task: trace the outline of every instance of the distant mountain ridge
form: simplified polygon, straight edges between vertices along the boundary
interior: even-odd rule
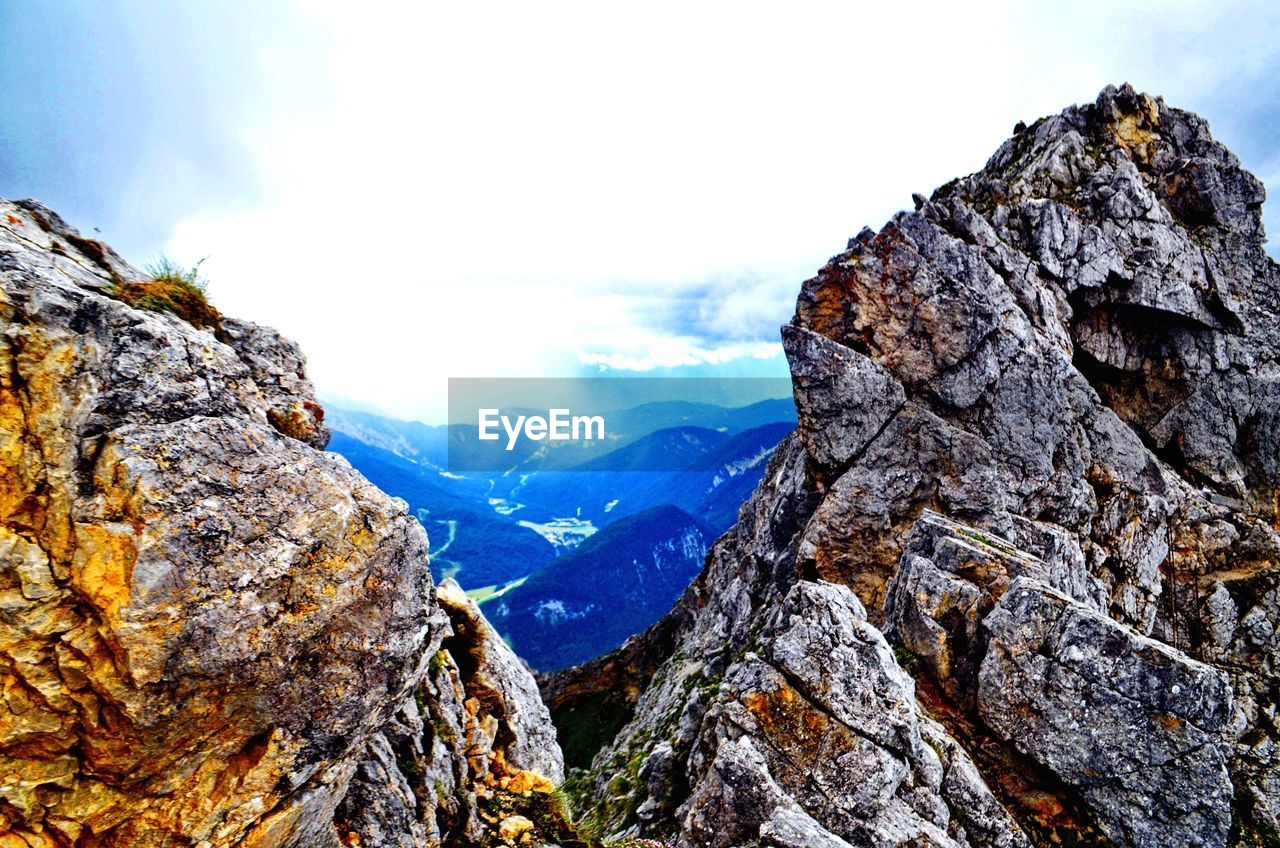
[[[362,411],[355,411],[333,406],[326,406],[327,421],[332,429],[343,433],[353,439],[395,454],[405,459],[442,468],[447,464],[447,428],[408,420],[402,420]]]
[[[483,606],[485,614],[521,657],[537,670],[551,671],[579,663],[609,651],[665,614],[700,569],[712,537],[704,524],[673,505],[661,505],[611,524],[513,589]]]
[[[357,440],[442,471],[450,469],[450,458],[454,459],[454,472],[465,474],[483,473],[462,469],[486,468],[498,472],[527,473],[536,471],[577,469],[588,465],[597,470],[626,470],[622,465],[628,455],[619,451],[660,430],[683,427],[702,428],[732,435],[764,424],[797,421],[793,400],[776,397],[734,408],[693,401],[653,401],[601,413],[607,424],[606,438],[590,443],[534,443],[522,438],[508,453],[503,440],[498,447],[502,461],[499,468],[492,461],[494,444],[477,442],[476,424],[433,425],[386,417],[370,412],[349,410],[338,407],[329,413],[329,425]],[[674,471],[682,463],[660,462],[655,467]],[[620,463],[613,467],[602,458],[612,454]],[[538,410],[527,409],[508,412],[532,414]]]
[[[438,517],[442,511],[490,514],[506,525],[538,525],[558,519],[576,519],[600,527],[625,516],[662,503],[672,503],[705,520],[714,533],[722,532],[735,519],[737,507],[757,481],[768,453],[787,433],[796,419],[791,400],[769,400],[730,410],[710,404],[676,401],[647,404],[609,414],[629,436],[618,436],[620,446],[587,459],[570,471],[511,471],[454,473],[447,470],[447,428],[385,418],[371,413],[336,410],[328,416],[330,425],[337,435],[331,447],[392,492]],[[456,576],[466,586],[482,585],[466,575],[465,561]]]
[[[732,435],[699,428],[675,428],[659,431],[619,450],[631,454],[637,467],[643,468],[646,454],[665,449],[686,454],[692,470],[656,471],[545,472],[531,478],[512,494],[515,500],[528,502],[531,513],[576,511],[579,516],[602,525],[660,504],[671,503],[706,522],[717,536],[736,520],[737,509],[755,487],[772,450],[793,428],[789,422],[774,422]],[[628,463],[614,460],[609,466],[624,466]]]

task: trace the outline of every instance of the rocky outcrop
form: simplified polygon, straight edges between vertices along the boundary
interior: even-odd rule
[[[462,601],[437,603],[427,566],[427,537],[402,504],[374,488],[338,456],[321,452],[327,437],[298,349],[269,329],[225,317],[196,328],[175,315],[133,308],[116,295],[143,276],[100,243],[84,238],[39,204],[0,202],[0,717],[0,844],[32,846],[335,846],[355,833],[369,844],[426,845],[442,828],[432,810],[469,808],[448,820],[461,833],[480,834],[488,824],[474,814],[472,777],[482,769],[515,804],[558,776],[558,752],[531,677]],[[398,744],[430,738],[429,768],[467,776],[464,782],[434,784],[408,779]],[[459,733],[431,736],[421,718],[429,714]]]
[[[1040,560],[1015,549],[1010,543],[987,536],[925,509],[915,525],[890,584],[885,606],[885,633],[925,665],[950,698],[966,707],[973,707],[978,666],[985,649],[981,624],[1009,583],[1021,574],[1049,578],[1048,570]]]
[[[1227,768],[1233,700],[1230,677],[1162,643],[1144,637],[1036,581],[1018,579],[983,623],[990,640],[979,675],[978,703],[983,721],[1027,756],[1049,768],[1082,794],[1115,841],[1124,844],[1225,844],[1230,832],[1233,790]]]
[[[1210,135],[1204,120],[1125,87],[1016,131],[980,172],[946,185],[875,232],[866,229],[801,289],[794,321],[783,330],[801,420],[796,433],[778,449],[760,487],[655,639],[635,639],[621,650],[628,663],[657,669],[627,724],[571,782],[589,813],[610,830],[658,836],[686,845],[1109,844],[1130,847],[1256,845],[1280,839],[1277,703],[1277,443],[1280,270],[1263,250],[1261,185]],[[546,688],[582,706],[590,702],[590,669],[562,673]]]
[[[950,773],[973,774],[973,767],[962,750],[953,746],[947,763],[925,739],[946,736],[940,728],[929,726],[915,702],[913,681],[899,666],[882,634],[868,623],[862,606],[846,587],[802,581],[791,588],[765,630],[761,655],[749,651],[729,668],[706,714],[689,762],[691,792],[684,818],[684,838],[694,845],[733,846],[778,831],[793,831],[804,821],[805,837],[839,845],[929,844],[941,847],[973,844],[1019,846],[1028,844],[1019,827],[980,781],[967,781],[959,793]],[[763,795],[748,804],[738,793]]]
[[[563,779],[563,762],[548,712],[539,696],[534,678],[453,580],[446,580],[438,587],[437,601],[449,620],[451,632],[434,655],[414,699],[403,704],[395,719],[374,736],[361,758],[355,778],[338,814],[338,830],[354,834],[364,848],[412,848],[437,844],[484,845],[499,844],[498,832],[504,821],[519,814],[539,823],[528,839],[555,839],[566,822],[563,811],[555,810],[551,794]]]

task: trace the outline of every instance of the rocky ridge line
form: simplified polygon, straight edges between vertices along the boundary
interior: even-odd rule
[[[1126,87],[1105,89],[1096,101],[1018,128],[981,171],[948,184],[875,232],[866,229],[801,288],[795,319],[782,330],[799,412],[798,430],[777,450],[764,481],[659,632],[625,644],[616,655],[554,677],[543,685],[558,718],[584,710],[611,669],[657,668],[626,702],[631,720],[570,783],[596,820],[613,832],[658,836],[682,846],[1116,845],[1132,848],[1274,844],[1280,837],[1280,728],[1275,680],[1280,655],[1278,565],[1280,269],[1263,251],[1262,185],[1210,136],[1205,120]]]

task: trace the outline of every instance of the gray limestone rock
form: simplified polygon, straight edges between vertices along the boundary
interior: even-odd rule
[[[835,469],[847,465],[874,439],[905,402],[902,385],[868,357],[822,336],[797,327],[783,326],[782,331],[783,346],[792,365],[793,390],[799,415],[798,431],[812,460],[820,465]]]
[[[948,739],[946,731],[930,723],[928,743],[920,730],[926,720],[915,702],[913,681],[898,665],[885,639],[868,621],[860,603],[846,587],[825,583],[799,582],[792,588],[766,625],[761,654],[750,653],[730,667],[703,720],[703,730],[688,762],[691,791],[682,829],[689,845],[727,845],[811,831],[823,840],[842,839],[852,845],[897,846],[924,844],[943,846],[970,846],[964,822],[977,821],[1012,845],[1027,845],[1016,823],[978,782],[963,780],[968,757],[952,742],[946,768],[935,745]]]
[[[763,483],[656,636],[637,639],[598,668],[626,661],[657,672],[629,700],[635,714],[584,775],[584,806],[611,830],[700,842],[716,815],[733,824],[730,845],[785,844],[793,831],[862,845],[916,838],[938,844],[1115,844],[1119,846],[1265,844],[1280,838],[1280,702],[1277,691],[1280,598],[1280,269],[1264,251],[1261,184],[1211,136],[1204,120],[1123,86],[1019,130],[977,173],[952,181],[875,231],[866,228],[801,287],[795,318],[783,332],[799,414],[797,434],[779,448]],[[868,676],[866,633],[882,625],[899,647],[898,658],[919,680],[913,691],[905,668]],[[590,697],[591,680],[570,669],[552,689]],[[866,615],[816,589],[818,580],[852,589]],[[631,762],[647,777],[629,780]]]
[[[1018,749],[1079,790],[1114,841],[1132,846],[1226,846],[1231,820],[1232,783],[1227,767],[1231,754],[1232,684],[1227,674],[1203,664],[1162,643],[1147,638],[1033,579],[1017,579],[983,623],[991,639],[979,675],[978,710],[984,722]]]

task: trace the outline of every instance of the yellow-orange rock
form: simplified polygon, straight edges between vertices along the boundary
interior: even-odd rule
[[[113,281],[138,275],[102,244],[83,239],[42,206],[0,202],[0,846],[338,846],[332,819],[366,744],[412,693],[447,626],[433,606],[425,533],[400,502],[378,491],[339,457],[316,450],[326,436],[297,348],[268,329],[226,318],[218,328],[199,329],[172,315],[141,311],[111,298]],[[292,409],[288,436],[271,425]]]

